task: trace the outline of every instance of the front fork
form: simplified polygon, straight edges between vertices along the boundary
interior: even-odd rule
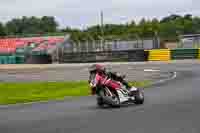
[[[117,92],[119,96],[120,100],[120,101],[125,102],[126,101],[130,101],[131,99],[131,101],[135,100],[135,97],[138,93],[139,89],[135,87],[131,87],[128,91],[127,89],[122,87],[123,88],[117,91]]]

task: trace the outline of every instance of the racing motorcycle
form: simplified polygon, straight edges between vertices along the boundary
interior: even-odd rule
[[[92,95],[96,95],[97,97],[97,104],[99,107],[103,107],[106,105],[108,105],[112,107],[119,107],[123,104],[135,103],[136,104],[143,104],[144,102],[144,90],[141,88],[137,88],[132,86],[130,89],[127,89],[125,85],[119,80],[113,80],[112,77],[111,77],[106,74],[96,71],[90,71],[90,75],[89,82],[91,89]],[[124,80],[125,76],[126,75],[117,78]]]

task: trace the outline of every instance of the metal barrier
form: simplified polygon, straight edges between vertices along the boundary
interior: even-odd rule
[[[148,60],[151,61],[169,61],[171,58],[171,53],[169,49],[158,49],[154,50],[149,50]]]
[[[147,52],[146,52],[142,49],[138,50],[134,50],[118,51],[108,51],[96,52],[92,52],[70,53],[65,53],[61,55],[60,54],[59,62],[62,63],[79,63],[96,62],[121,62],[126,61],[124,62],[131,61],[146,61],[147,59]]]
[[[26,62],[24,63],[29,64],[51,64],[52,63],[52,59],[51,56],[46,54],[47,55],[30,55],[26,58]]]
[[[199,53],[198,49],[173,49],[172,48],[171,53],[172,60],[187,59],[197,59],[199,54]]]

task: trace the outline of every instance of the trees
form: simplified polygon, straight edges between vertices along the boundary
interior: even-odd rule
[[[165,39],[170,40],[176,40],[177,38],[177,34],[178,34],[177,30],[178,32],[177,28],[176,24],[175,26],[173,22],[169,22],[167,23],[162,23],[160,26],[160,33],[159,34],[161,38],[165,40]]]
[[[192,15],[188,14],[187,14],[183,16],[175,15],[171,15],[162,19],[160,25],[160,33],[161,37],[167,39],[171,38],[172,40],[177,39],[178,35],[183,34],[195,34],[200,33],[200,29],[199,31],[200,25],[200,21],[199,17],[194,17],[193,19]]]
[[[153,18],[151,22],[152,29],[154,33],[158,32],[157,33],[160,31],[159,24],[159,20],[155,18]]]
[[[133,20],[128,24],[123,24],[125,25],[119,24],[105,24],[103,28],[104,34],[104,39],[132,39],[140,37],[140,38],[153,37],[156,35],[160,36],[163,40],[176,40],[178,39],[178,35],[183,34],[191,34],[200,33],[200,18],[198,17],[193,17],[192,15],[188,14],[182,16],[174,14],[171,15],[164,18],[159,21],[158,19],[154,18],[152,20],[148,20],[144,18],[142,19],[141,20],[138,24]],[[98,36],[101,36],[101,27],[98,25],[94,26],[92,26],[88,28],[84,31],[84,33],[88,33],[93,39],[98,40]],[[81,37],[79,33],[79,38],[84,37],[84,35],[82,36]]]
[[[7,35],[6,34],[5,28],[3,24],[1,22],[0,25],[0,37]]]
[[[178,34],[193,34],[200,33],[200,17],[193,17],[190,13],[183,16],[172,14],[172,15],[165,17],[159,21],[158,19],[154,18],[152,20],[148,20],[144,18],[138,23],[133,20],[126,24],[106,24],[102,27],[98,25],[91,26],[84,30],[76,29],[68,27],[64,29],[59,30],[57,29],[58,25],[54,17],[49,16],[45,16],[40,18],[36,17],[25,17],[10,20],[4,25],[0,24],[0,36],[9,35],[19,35],[36,34],[61,33],[67,33],[71,34],[71,39],[76,41],[89,40],[100,40],[101,38],[114,40],[115,39],[132,39],[140,37],[140,38],[153,37],[156,35],[158,35],[164,39],[170,39],[168,38],[177,39]],[[103,27],[103,37],[102,34],[102,29]]]
[[[7,22],[6,25],[7,34],[10,35],[17,35],[22,32],[21,29],[21,24],[19,19],[12,19],[12,20]]]
[[[182,16],[174,14],[171,15],[166,17],[164,17],[161,21],[161,23],[167,23],[171,21],[173,21],[177,19],[182,18]]]
[[[193,28],[195,29],[195,33],[200,33],[200,17],[194,17],[192,22],[193,24]]]
[[[51,17],[45,16],[41,18],[40,21],[40,27],[42,30],[42,31],[46,33],[51,32],[56,32],[57,26],[58,26],[57,22],[56,22],[54,17]]]
[[[20,35],[29,34],[52,33],[57,32],[57,27],[58,25],[54,18],[55,17],[51,17],[45,16],[41,18],[33,17],[35,16],[30,17],[26,17],[24,16],[20,19],[13,19],[7,22],[6,24],[7,34],[10,35]]]
[[[146,20],[143,18],[140,22],[138,26],[139,28],[139,36],[142,37],[153,37],[154,35],[154,31],[152,23],[150,20]]]
[[[42,28],[40,26],[40,19],[37,18],[33,16],[34,17],[26,18],[28,17],[23,17],[21,20],[21,34],[39,34],[42,30]]]

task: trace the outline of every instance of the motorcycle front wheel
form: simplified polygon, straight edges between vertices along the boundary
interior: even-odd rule
[[[141,104],[145,103],[144,102],[144,93],[143,89],[138,89],[136,94],[135,97],[135,102],[134,103],[138,105]]]
[[[103,98],[99,96],[98,96],[96,100],[97,100],[97,106],[101,107],[100,108],[104,107],[104,103],[105,105]]]

